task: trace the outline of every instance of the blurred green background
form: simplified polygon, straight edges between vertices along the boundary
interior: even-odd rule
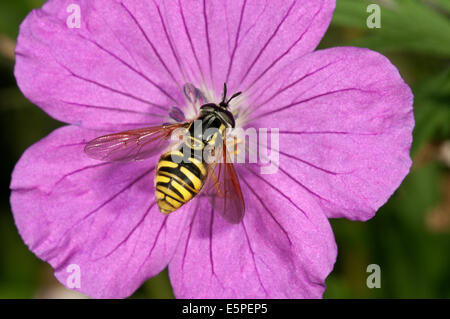
[[[382,1],[348,0],[337,0],[337,8],[329,29],[319,48],[350,45],[370,48],[386,55],[399,69],[403,77],[413,90],[415,97],[414,109],[416,122],[413,146],[411,152],[414,162],[411,172],[396,193],[372,220],[364,223],[345,220],[331,220],[339,250],[337,262],[334,270],[327,280],[326,298],[450,298],[450,0],[386,0]],[[15,41],[20,23],[29,11],[42,5],[42,0],[0,1],[0,124],[3,168],[1,172],[2,187],[0,207],[0,298],[76,298],[81,296],[63,288],[54,278],[50,267],[35,257],[26,247],[17,233],[9,206],[9,185],[11,171],[25,149],[61,125],[25,99],[17,87],[13,74]],[[131,298],[173,298],[166,271],[158,276],[148,280]],[[381,5],[381,28],[369,29],[366,25],[366,19],[371,14],[365,11],[370,2]],[[381,288],[369,289],[366,285],[367,274],[366,269],[369,264],[378,264],[381,268]]]

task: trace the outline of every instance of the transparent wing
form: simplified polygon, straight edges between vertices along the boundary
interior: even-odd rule
[[[84,150],[87,155],[92,158],[104,161],[137,161],[145,159],[162,151],[167,144],[168,140],[175,129],[186,127],[190,124],[187,122],[183,123],[179,123],[146,128],[126,131],[99,137],[87,143]]]
[[[240,223],[244,216],[245,210],[245,205],[238,178],[233,165],[228,155],[225,143],[223,143],[223,146],[217,156],[218,160],[220,157],[222,160],[209,165],[208,170],[208,177],[202,191],[202,195],[207,197],[213,208],[217,212],[227,221],[234,224]]]

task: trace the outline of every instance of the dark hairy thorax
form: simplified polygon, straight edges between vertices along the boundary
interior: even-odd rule
[[[224,134],[224,130],[227,128],[234,128],[235,124],[234,118],[230,111],[216,104],[210,103],[211,104],[206,104],[201,107],[199,117],[193,123],[189,128],[189,134],[195,138],[201,140],[206,143],[212,137],[207,133],[212,131],[215,129],[219,130],[221,134]]]

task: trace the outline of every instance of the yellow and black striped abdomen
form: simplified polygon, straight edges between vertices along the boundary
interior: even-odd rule
[[[185,158],[180,150],[173,150],[162,155],[158,164],[156,172],[155,183],[156,201],[161,212],[166,214],[174,211],[193,198],[200,191],[204,184],[207,176],[207,172],[206,165],[199,160],[193,157]]]
[[[207,178],[208,165],[203,159],[203,153],[206,145],[213,146],[220,143],[218,136],[224,136],[226,127],[232,126],[225,123],[220,114],[224,111],[215,105],[206,104],[202,106],[197,120],[191,122],[188,128],[184,141],[177,149],[164,153],[161,157],[157,167],[155,181],[156,201],[161,212],[166,214],[175,211],[198,194],[204,185]]]

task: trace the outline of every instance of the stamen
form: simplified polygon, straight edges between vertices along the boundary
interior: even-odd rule
[[[198,94],[199,90],[193,85],[190,83],[186,83],[183,88],[183,90],[184,94],[188,101],[194,104],[195,104],[198,98]]]
[[[192,84],[190,83],[186,83],[183,88],[183,91],[186,98],[189,102],[194,105],[198,102],[201,105],[205,104],[207,100],[201,90],[197,88]]]
[[[184,113],[181,109],[175,106],[170,109],[169,114],[170,118],[176,121],[177,122],[185,122],[186,120]]]

